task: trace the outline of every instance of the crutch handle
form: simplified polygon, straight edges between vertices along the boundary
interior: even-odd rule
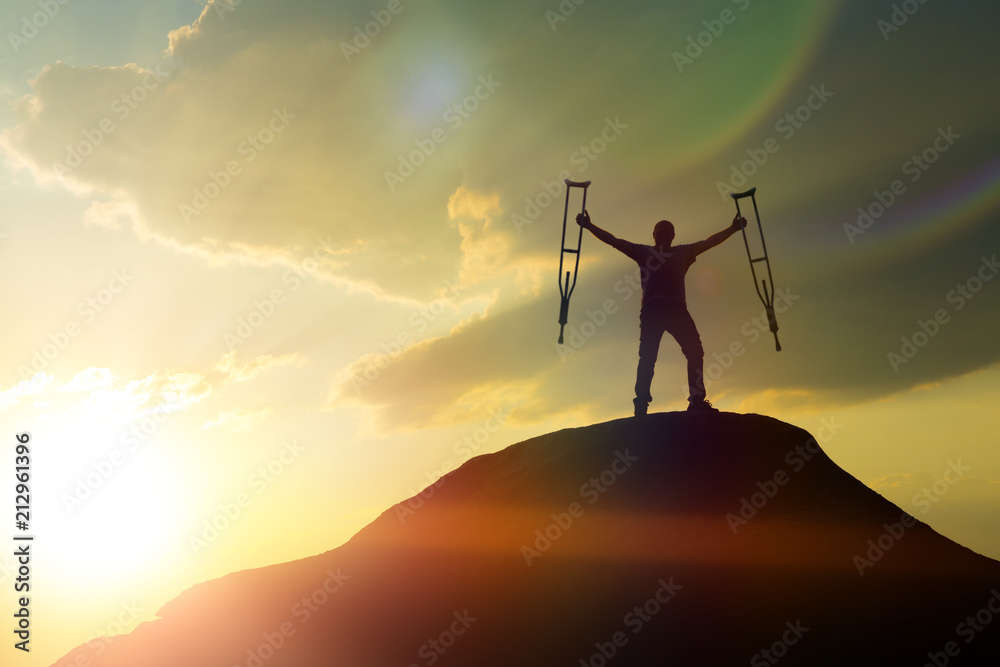
[[[753,196],[756,191],[756,187],[752,187],[751,189],[741,193],[730,193],[730,195],[734,200],[738,200],[747,197]]]

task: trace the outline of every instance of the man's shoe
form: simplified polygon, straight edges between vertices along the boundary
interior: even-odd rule
[[[712,406],[710,402],[704,399],[689,401],[689,405],[687,411],[691,412],[710,413],[719,413],[718,409]]]
[[[636,417],[647,416],[648,403],[636,397],[633,401],[635,408],[634,414]]]

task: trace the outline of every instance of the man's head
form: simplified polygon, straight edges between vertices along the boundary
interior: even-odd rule
[[[675,235],[674,227],[672,223],[666,220],[662,220],[655,224],[653,232],[654,244],[658,247],[670,247]]]

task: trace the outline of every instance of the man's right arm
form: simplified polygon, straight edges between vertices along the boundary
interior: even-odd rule
[[[588,230],[597,238],[603,242],[617,249],[621,250],[622,241],[610,233],[600,228],[591,222],[589,212],[585,211],[576,216],[576,222],[583,228]]]

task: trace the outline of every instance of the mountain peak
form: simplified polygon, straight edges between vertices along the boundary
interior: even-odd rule
[[[855,479],[834,463],[809,432],[763,415],[663,413],[556,431],[471,460],[414,496],[392,507],[339,548],[299,561],[237,573],[191,588],[161,609],[158,620],[144,624],[97,656],[77,648],[99,667],[134,665],[345,665],[369,667],[440,665],[728,665],[925,664],[996,664],[1000,624],[961,625],[1000,600],[1000,564],[947,540]]]

